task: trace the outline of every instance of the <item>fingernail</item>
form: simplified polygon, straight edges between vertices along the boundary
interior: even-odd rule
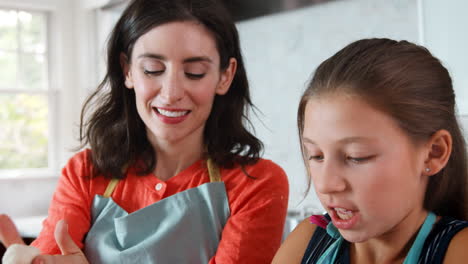
[[[43,259],[36,259],[38,258],[34,259],[34,260],[32,264],[44,264],[45,263]]]
[[[66,220],[64,219],[61,220],[63,226],[67,231],[68,229],[68,224]]]

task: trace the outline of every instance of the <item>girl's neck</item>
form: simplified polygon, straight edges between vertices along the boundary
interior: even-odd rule
[[[165,181],[176,175],[193,164],[194,163],[202,158],[204,154],[204,146],[202,136],[201,135],[195,139],[193,137],[185,138],[177,142],[171,142],[160,140],[150,140],[156,153],[156,167],[153,173],[161,180]]]
[[[373,238],[361,243],[350,243],[350,253],[351,263],[381,263],[385,264],[396,263],[403,263],[421,227],[424,222],[428,212],[422,209],[421,210],[410,212],[402,221],[389,231],[376,238]]]

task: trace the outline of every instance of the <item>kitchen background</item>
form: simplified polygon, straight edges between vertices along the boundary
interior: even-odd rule
[[[404,39],[427,46],[447,67],[452,74],[457,95],[460,120],[468,133],[468,50],[467,18],[468,2],[461,0],[342,0],[328,1],[270,0],[276,5],[275,10],[247,14],[249,6],[237,22],[253,100],[260,111],[252,116],[256,133],[265,143],[265,157],[273,160],[282,166],[288,175],[290,184],[289,218],[287,230],[294,226],[297,220],[310,213],[323,211],[312,191],[305,197],[306,178],[298,143],[296,124],[296,111],[300,95],[310,75],[319,63],[347,44],[357,39],[369,37],[387,37],[397,39]],[[47,15],[47,37],[49,120],[48,167],[43,169],[0,169],[0,213],[6,213],[14,217],[25,236],[32,236],[36,233],[45,214],[61,168],[72,154],[77,142],[80,107],[85,97],[97,86],[104,73],[104,43],[113,24],[119,16],[126,0],[0,0],[0,9],[16,9],[43,12]]]

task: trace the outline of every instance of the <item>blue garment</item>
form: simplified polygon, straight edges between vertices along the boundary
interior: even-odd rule
[[[464,228],[468,228],[468,221],[462,221],[449,217],[442,217],[432,228],[423,245],[417,262],[411,262],[409,263],[428,264],[442,264],[446,251],[451,240],[456,234]],[[325,229],[317,226],[317,227],[309,243],[302,260],[301,264],[307,264],[318,263],[319,258],[338,240],[328,234]],[[333,263],[338,264],[350,264],[349,243],[345,239],[339,248],[336,258]],[[325,217],[329,220],[331,219],[327,214]]]
[[[149,206],[129,214],[118,205],[111,198],[98,195],[93,199],[92,218],[92,226],[85,240],[85,254],[90,263],[149,263],[207,263],[215,255],[221,236],[222,231],[230,214],[229,206],[224,183],[213,177],[213,172],[209,169],[211,182],[173,195]],[[216,173],[219,178],[219,172],[215,167]]]

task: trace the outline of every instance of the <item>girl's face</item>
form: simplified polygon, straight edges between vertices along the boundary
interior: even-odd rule
[[[236,61],[232,58],[226,71],[220,71],[220,59],[214,38],[210,32],[203,26],[194,22],[172,22],[155,27],[140,37],[135,43],[129,65],[122,54],[121,60],[126,78],[125,85],[135,91],[137,109],[140,116],[147,128],[148,137],[153,144],[172,144],[183,141],[201,143],[204,127],[211,111],[212,105],[216,94],[223,95],[228,91],[236,68]]]
[[[308,168],[317,194],[322,204],[332,218],[334,224],[345,239],[351,242],[363,242],[369,239],[382,237],[396,232],[405,221],[419,219],[424,215],[423,201],[428,178],[423,175],[425,153],[422,146],[416,146],[390,116],[374,108],[358,97],[331,95],[312,99],[307,103],[305,111],[303,141]]]

